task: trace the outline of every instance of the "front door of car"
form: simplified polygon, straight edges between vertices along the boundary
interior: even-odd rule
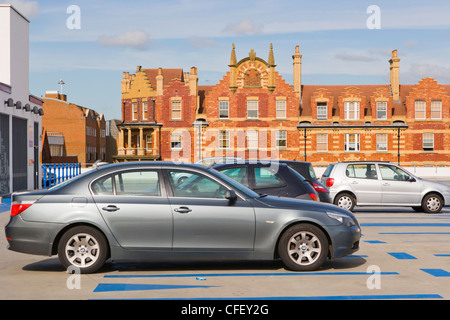
[[[376,205],[381,203],[382,190],[381,186],[381,182],[378,178],[378,174],[374,163],[365,163],[361,164],[349,164],[346,169],[346,178],[350,187],[352,191],[356,196],[357,200],[357,204],[366,205]]]
[[[382,204],[401,205],[408,205],[408,206],[420,204],[421,200],[421,185],[412,177],[406,172],[394,165],[386,164],[378,164],[382,180]]]
[[[182,169],[167,169],[167,179],[171,189],[171,194],[169,193],[169,201],[172,209],[174,226],[173,249],[181,251],[252,251],[254,246],[255,228],[255,216],[253,208],[249,203],[238,196],[235,202],[225,198],[227,187],[213,177],[199,172]],[[181,174],[190,176],[181,183],[177,183],[175,178]]]
[[[161,174],[160,170],[136,170],[122,171],[100,178],[93,182],[92,187],[93,197],[99,211],[119,244],[125,249],[170,250],[172,246],[172,229],[173,225],[171,209],[165,191],[161,186]]]

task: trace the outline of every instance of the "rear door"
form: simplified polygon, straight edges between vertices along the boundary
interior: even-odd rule
[[[123,248],[129,249],[170,250],[172,246],[173,225],[171,209],[165,191],[161,183],[161,171],[157,169],[141,169],[137,170],[126,170],[117,172],[98,179],[92,183],[93,197],[99,211],[116,239]]]
[[[350,164],[347,166],[345,174],[350,187],[357,198],[357,203],[361,205],[376,205],[381,203],[381,182],[379,179],[375,164],[373,163],[366,163],[362,164]]]

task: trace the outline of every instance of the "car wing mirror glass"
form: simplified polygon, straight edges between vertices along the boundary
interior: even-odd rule
[[[231,201],[235,201],[237,198],[237,196],[234,190],[227,190],[225,193],[225,198]]]
[[[409,182],[414,182],[417,180],[415,178],[410,176],[408,179]]]

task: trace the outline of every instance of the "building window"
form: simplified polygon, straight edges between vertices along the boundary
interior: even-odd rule
[[[247,133],[247,148],[250,149],[257,149],[258,147],[258,131],[254,130],[248,130]]]
[[[387,118],[387,102],[377,102],[377,120],[386,120]]]
[[[279,149],[285,149],[287,146],[287,131],[283,130],[279,131],[276,131],[276,148]]]
[[[317,120],[327,120],[327,102],[318,102],[317,105]]]
[[[385,134],[377,134],[376,137],[376,147],[378,152],[381,152],[388,151],[388,144],[387,146],[388,140],[388,135],[384,133]]]
[[[344,112],[345,120],[359,120],[360,116],[360,103],[358,102],[345,102],[344,107]]]
[[[135,101],[133,104],[132,102],[132,120],[135,121],[136,121],[138,117],[137,104]]]
[[[174,133],[175,134],[171,134],[171,149],[178,149],[176,150],[182,149],[182,136],[183,135]]]
[[[64,146],[62,145],[50,145],[50,153],[52,157],[57,157],[64,156]]]
[[[422,120],[426,119],[426,105],[425,101],[416,101],[415,104],[415,119],[418,120]]]
[[[277,100],[276,103],[276,119],[286,119],[286,100]]]
[[[146,149],[148,152],[152,151],[152,136],[150,135],[146,135]]]
[[[328,150],[328,134],[317,134],[317,152],[327,152]]]
[[[230,145],[230,135],[228,130],[222,130],[224,131],[219,131],[219,149],[229,149]]]
[[[171,119],[174,120],[181,120],[181,101],[179,100],[172,100],[171,103]]]
[[[432,101],[431,104],[431,119],[434,120],[441,120],[442,118],[442,102],[440,101]]]
[[[144,120],[148,120],[148,104],[147,102],[143,102],[142,107],[142,119]]]
[[[423,150],[426,151],[434,151],[434,134],[432,133],[423,133]]]
[[[360,150],[360,139],[359,134],[345,134],[345,151],[350,152],[359,152]]]
[[[250,119],[258,119],[258,100],[248,100],[247,103],[247,118]]]
[[[229,101],[219,101],[219,118],[222,119],[228,119],[229,117]]]

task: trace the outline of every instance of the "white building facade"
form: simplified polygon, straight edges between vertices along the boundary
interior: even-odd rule
[[[0,196],[10,194],[15,191],[39,189],[41,178],[40,159],[42,124],[41,118],[43,114],[42,105],[42,100],[30,94],[29,89],[29,21],[13,7],[7,4],[0,4]]]

